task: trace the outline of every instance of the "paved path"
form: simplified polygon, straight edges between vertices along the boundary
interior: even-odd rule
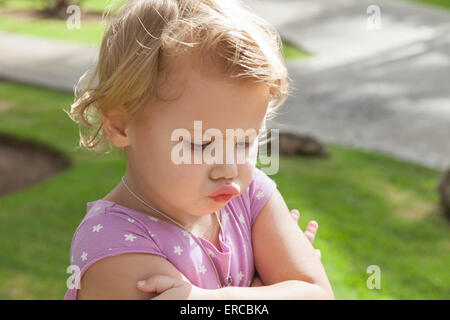
[[[380,151],[404,159],[423,164],[436,169],[450,168],[450,11],[405,1],[325,0],[303,1],[260,1],[254,3],[257,11],[275,24],[283,37],[313,53],[315,58],[287,64],[295,89],[281,110],[281,114],[268,126],[296,132],[311,134],[323,140],[364,149]],[[381,29],[367,29],[367,8],[374,3],[380,8]]]
[[[88,69],[89,65],[94,63],[98,53],[96,48],[73,43],[10,33],[0,32],[0,78],[10,79],[22,82],[40,85],[60,90],[69,91],[73,92],[73,88],[80,76]]]
[[[439,169],[450,167],[450,52],[450,12],[400,0],[369,1],[363,0],[248,0],[250,6],[278,28],[283,38],[313,53],[313,58],[287,64],[294,88],[279,117],[269,123],[269,127],[276,127],[284,130],[311,134],[325,141],[381,152]],[[78,78],[96,58],[96,48],[4,33],[0,33],[0,77],[44,85],[54,88],[71,91]],[[368,15],[367,8],[371,5],[377,5],[381,14],[381,29],[368,29],[367,24]]]

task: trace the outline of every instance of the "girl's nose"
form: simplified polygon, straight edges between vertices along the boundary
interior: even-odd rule
[[[237,177],[238,173],[237,165],[235,163],[231,164],[227,164],[225,163],[223,164],[215,164],[211,172],[211,178],[215,180],[221,179],[232,180]]]

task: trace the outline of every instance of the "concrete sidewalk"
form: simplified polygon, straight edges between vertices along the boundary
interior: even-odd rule
[[[256,11],[277,26],[282,37],[314,54],[313,58],[287,64],[295,88],[278,117],[267,126],[295,132],[311,134],[325,141],[370,150],[378,151],[441,170],[450,167],[450,10],[442,9],[408,1],[385,0],[381,1],[353,0],[275,1],[253,0]],[[366,9],[375,4],[380,10],[380,29],[371,29],[367,27],[368,14]]]
[[[21,82],[39,85],[60,90],[73,92],[73,88],[79,78],[97,58],[98,52],[98,48],[72,43],[10,33],[0,32],[0,77],[3,78]]]
[[[438,169],[450,168],[450,50],[450,12],[406,1],[386,0],[376,2],[361,0],[248,0],[250,6],[268,21],[275,25],[284,39],[300,46],[314,54],[313,58],[287,63],[294,88],[279,117],[269,122],[268,126],[301,133],[311,134],[325,141],[371,150],[375,150]],[[97,49],[92,47],[0,32],[0,77],[70,91],[78,79],[96,59]],[[375,4],[380,8],[381,29],[367,29],[367,7]]]

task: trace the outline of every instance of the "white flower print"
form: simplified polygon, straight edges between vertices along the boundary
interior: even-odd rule
[[[241,213],[239,217],[239,220],[243,223],[245,223],[245,219],[242,213]]]
[[[134,219],[128,218],[128,220],[130,223],[134,223],[136,221]]]
[[[88,253],[87,253],[83,251],[82,255],[81,256],[82,261],[86,261],[87,259]]]
[[[95,226],[93,226],[92,232],[98,232],[104,227],[100,224],[99,224]]]
[[[229,213],[228,212],[224,212],[222,215],[223,222],[226,222],[229,218]]]
[[[153,238],[155,235],[152,233],[151,232],[149,229],[148,234]]]
[[[198,270],[198,271],[204,275],[207,270],[204,265],[201,265]]]
[[[259,191],[256,196],[256,197],[259,201],[263,196],[264,198],[264,192],[263,191]]]
[[[174,248],[174,253],[180,255],[181,255],[181,254],[183,250],[182,248],[181,250],[181,247],[179,245],[177,246],[172,247]]]
[[[149,219],[155,221],[155,222],[159,221],[159,219],[152,216],[148,216]]]
[[[182,232],[184,236],[189,237],[190,235],[191,234],[187,231],[185,230],[180,231]]]
[[[136,237],[137,236],[135,236],[132,234],[124,234],[125,240],[126,241],[128,241],[133,242]]]
[[[242,271],[239,271],[239,280],[240,282],[243,278],[244,274],[243,275]]]
[[[214,252],[210,249],[207,249],[209,255],[213,257],[215,257],[215,256]]]

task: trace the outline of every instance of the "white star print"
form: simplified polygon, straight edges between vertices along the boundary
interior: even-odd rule
[[[259,191],[256,196],[256,197],[259,201],[263,196],[264,198],[264,192],[263,191]]]
[[[209,255],[213,257],[215,257],[215,256],[214,252],[210,249],[207,249]]]
[[[224,212],[222,216],[223,218],[223,220],[224,222],[228,220],[229,218],[229,213],[228,212]]]
[[[99,224],[95,226],[93,226],[92,232],[98,232],[104,227],[100,224]]]
[[[241,214],[239,217],[239,220],[243,223],[245,223],[245,219],[242,213]]]
[[[190,233],[188,231],[184,230],[182,230],[183,235],[189,237],[190,235]]]
[[[242,280],[244,275],[243,275],[242,271],[239,271],[239,281],[241,281]]]
[[[204,275],[207,270],[204,265],[202,265],[200,266],[198,271]]]
[[[81,256],[82,261],[86,261],[87,259],[88,254],[87,253],[83,251],[82,255]]]
[[[156,222],[160,220],[152,216],[148,216],[149,219],[155,221]]]
[[[137,236],[135,236],[132,234],[125,234],[124,237],[125,237],[125,241],[129,241],[133,242],[136,237]]]
[[[128,218],[128,220],[130,223],[134,223],[136,221],[134,219]]]
[[[174,253],[180,255],[181,255],[181,254],[183,250],[180,246],[176,246],[172,247],[174,248]]]

